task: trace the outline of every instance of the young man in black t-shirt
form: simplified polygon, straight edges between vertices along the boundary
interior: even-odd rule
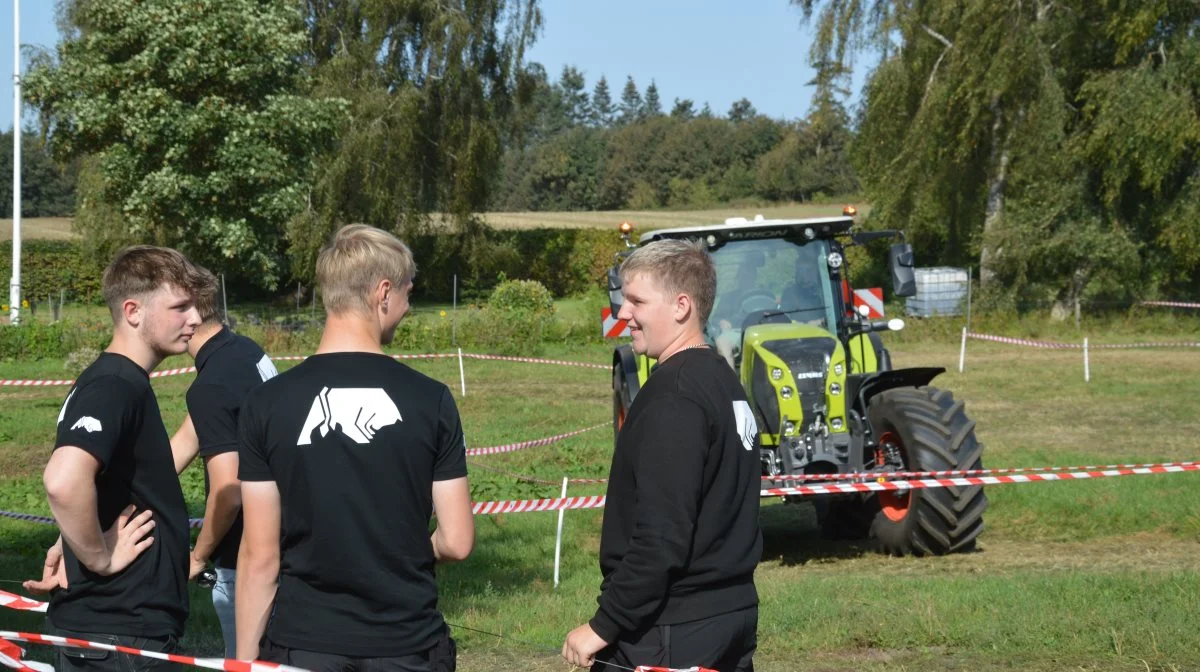
[[[191,296],[194,267],[175,250],[143,246],[124,249],[103,273],[103,293],[114,322],[113,339],[104,353],[78,377],[58,415],[56,446],[43,475],[50,506],[61,531],[60,541],[48,554],[43,581],[26,583],[27,589],[52,588],[47,620],[53,634],[156,651],[174,651],[188,613],[187,576],[188,533],[185,500],[174,472],[170,443],[148,375],[166,356],[183,353],[200,320]],[[58,671],[150,669],[166,663],[131,658],[125,654],[97,650],[59,649]]]
[[[667,239],[637,249],[621,266],[623,305],[617,317],[629,321],[634,350],[659,361],[634,400],[618,437],[613,457],[600,545],[600,563],[603,576],[598,609],[592,619],[568,634],[561,653],[568,662],[597,670],[644,665],[680,668],[699,666],[724,672],[750,672],[753,668],[758,602],[753,575],[763,547],[758,521],[760,474],[756,422],[741,385],[723,358],[705,344],[702,329],[711,311],[716,285],[714,264],[701,244]]]
[[[244,522],[237,592],[238,658],[258,658],[311,670],[381,670],[428,672],[454,669],[454,646],[438,608],[434,562],[464,559],[472,549],[474,537],[463,434],[456,406],[446,385],[418,373],[381,352],[407,310],[415,267],[409,249],[392,235],[365,225],[350,225],[340,230],[319,256],[315,270],[328,319],[316,354],[251,392],[241,410],[239,460]],[[436,508],[438,526],[430,537],[427,524]]]
[[[196,305],[202,321],[188,345],[188,351],[195,361],[198,374],[186,393],[188,416],[171,440],[176,470],[181,473],[198,454],[204,460],[206,501],[203,527],[190,554],[189,579],[195,579],[212,560],[217,578],[212,587],[212,599],[224,639],[226,659],[236,657],[234,600],[236,581],[236,564],[242,529],[240,485],[238,478],[238,419],[240,406],[250,391],[278,373],[271,360],[253,340],[233,333],[222,325],[217,309],[218,280],[211,272],[197,266]]]

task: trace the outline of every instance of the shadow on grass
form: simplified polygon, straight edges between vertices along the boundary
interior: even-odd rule
[[[784,566],[804,565],[813,562],[855,558],[878,553],[878,546],[873,540],[865,539],[844,540],[824,538],[818,523],[814,506],[809,503],[789,503],[763,506],[760,512],[760,523],[764,539],[763,562],[778,561]]]

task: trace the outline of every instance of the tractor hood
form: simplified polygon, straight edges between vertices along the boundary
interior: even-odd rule
[[[832,365],[844,363],[844,352],[835,336],[821,327],[799,323],[756,324],[745,331],[743,344],[742,381],[749,381],[749,392],[762,419],[771,433],[778,433],[783,416],[798,425],[801,420],[810,421],[817,413],[842,412],[842,399],[837,397],[837,410],[827,406],[827,393],[830,381],[829,373]]]

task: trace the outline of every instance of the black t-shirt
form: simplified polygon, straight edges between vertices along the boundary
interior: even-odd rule
[[[222,328],[207,341],[196,354],[197,376],[186,395],[187,407],[199,440],[199,456],[206,458],[229,452],[236,452],[238,448],[238,416],[241,405],[250,391],[278,373],[270,359],[253,340]],[[242,517],[239,513],[228,531],[215,548],[211,558],[214,566],[235,570],[242,531]],[[209,491],[209,477],[205,469],[205,492],[207,498]]]
[[[146,371],[124,356],[105,352],[80,375],[59,413],[55,448],[73,445],[93,455],[102,464],[96,480],[99,523],[102,529],[110,528],[128,503],[153,511],[156,524],[151,535],[156,539],[126,570],[108,577],[98,575],[83,567],[66,543],[63,549],[69,587],[52,594],[48,616],[54,626],[70,630],[137,636],[181,636],[188,611],[188,541],[187,512],[180,484],[175,472],[169,437]]]
[[[680,351],[656,367],[635,398],[617,440],[612,463],[600,544],[600,564],[603,576],[598,610],[590,623],[598,635],[609,642],[650,625],[687,622],[727,613],[758,604],[752,576],[763,550],[759,521],[760,463],[756,422],[741,385],[723,358],[708,347]]]
[[[282,513],[280,576],[274,610],[265,634],[283,647],[361,657],[399,656],[424,651],[435,645],[444,623],[436,605],[435,559],[429,535],[433,481],[466,477],[465,445],[458,412],[448,388],[383,354],[333,353],[314,356],[252,391],[242,408],[239,427],[241,481],[274,481],[279,489]]]

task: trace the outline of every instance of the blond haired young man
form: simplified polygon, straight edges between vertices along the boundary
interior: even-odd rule
[[[391,234],[365,225],[350,225],[339,230],[317,259],[317,279],[328,319],[317,354],[253,390],[243,406],[239,422],[239,453],[244,525],[236,601],[238,658],[280,662],[309,670],[429,672],[455,669],[454,643],[438,610],[434,562],[465,559],[472,549],[474,538],[462,429],[456,407],[447,386],[414,371],[381,352],[406,312],[416,268],[410,250]],[[438,527],[430,536],[427,529],[434,508]]]
[[[164,652],[174,651],[188,614],[187,573],[188,541],[187,510],[174,467],[169,440],[148,375],[165,357],[184,352],[200,320],[192,299],[193,266],[176,250],[146,246],[124,249],[105,270],[101,286],[114,323],[111,345],[78,377],[58,416],[56,446],[43,475],[51,510],[61,530],[60,542],[48,553],[43,579],[25,584],[30,591],[51,590],[48,618],[53,634]],[[114,672],[166,665],[114,652],[59,648],[58,671],[104,670]]]
[[[624,301],[617,318],[629,321],[634,351],[659,360],[636,397],[618,437],[611,467],[600,547],[600,564],[603,576],[598,609],[592,619],[568,634],[561,654],[571,664],[603,670],[643,665],[681,668],[700,666],[725,672],[750,672],[756,643],[757,595],[752,576],[763,549],[758,520],[760,470],[755,419],[739,382],[722,357],[705,344],[702,331],[710,316],[716,288],[715,268],[702,243],[666,239],[646,245],[630,255],[621,268]]]

